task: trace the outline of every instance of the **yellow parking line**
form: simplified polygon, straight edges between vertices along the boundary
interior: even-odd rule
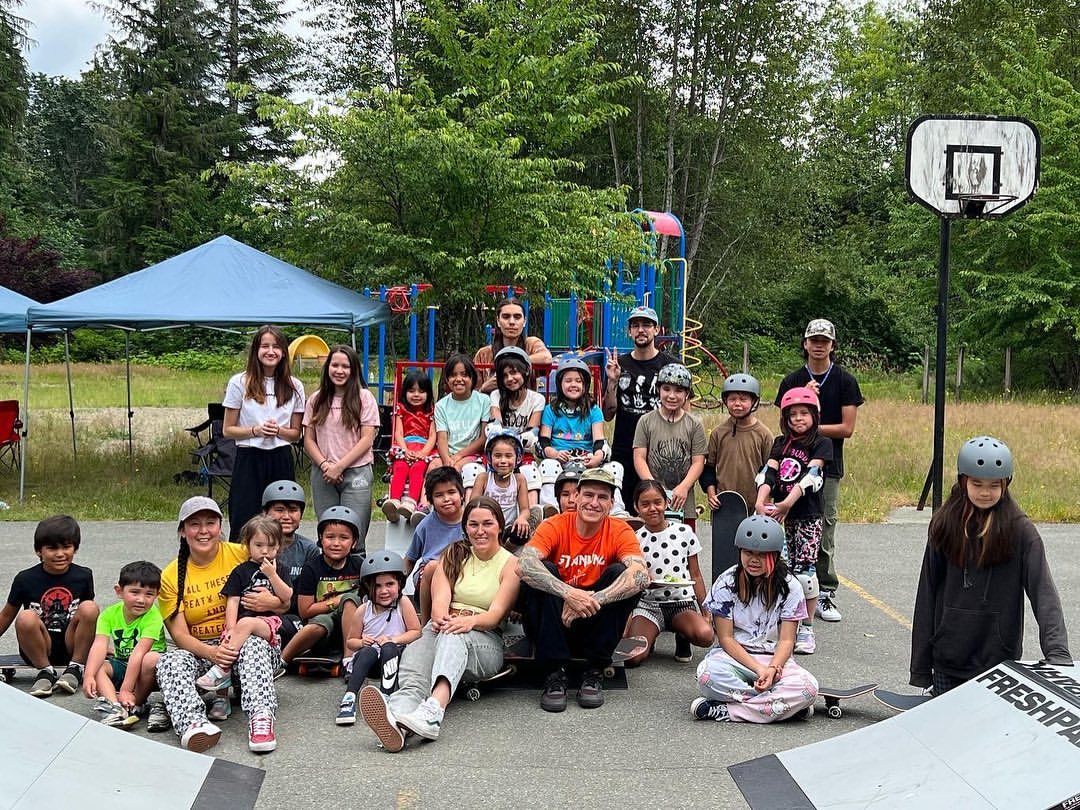
[[[850,590],[897,622],[910,631],[912,627],[911,621],[905,616],[889,605],[876,597],[857,584],[839,575],[838,579],[841,585]]]

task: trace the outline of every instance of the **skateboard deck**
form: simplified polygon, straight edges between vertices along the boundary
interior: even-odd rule
[[[618,643],[612,655],[612,665],[623,663],[648,648],[648,641],[644,637],[638,636],[632,636],[621,639]]]
[[[339,677],[344,674],[344,668],[342,662],[342,654],[321,656],[305,655],[296,657],[291,663],[299,676]]]
[[[873,694],[874,698],[884,705],[898,712],[904,712],[917,707],[932,699],[932,695],[916,694],[903,694],[881,689],[874,689]]]
[[[720,508],[712,512],[711,519],[712,538],[711,543],[712,565],[712,577],[714,581],[723,572],[738,563],[739,559],[738,549],[734,546],[734,536],[739,525],[748,515],[746,503],[739,493],[732,491],[723,491],[718,494]]]
[[[873,691],[877,688],[877,684],[867,684],[846,689],[837,689],[823,686],[818,689],[818,696],[824,699],[829,717],[835,719],[842,717],[843,711],[840,705],[841,701],[864,695]]]
[[[472,680],[466,682],[465,696],[470,702],[474,702],[480,699],[482,693],[481,688],[506,677],[512,677],[516,672],[516,667],[512,664],[504,664],[503,668],[495,674],[487,678]]]
[[[14,679],[17,672],[24,670],[31,671],[36,675],[38,668],[26,663],[19,654],[8,654],[4,655],[0,655],[0,682],[8,683]]]

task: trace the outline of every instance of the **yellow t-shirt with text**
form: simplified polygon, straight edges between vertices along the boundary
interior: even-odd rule
[[[218,638],[224,629],[227,598],[220,593],[229,575],[236,566],[249,558],[246,546],[222,541],[216,556],[207,566],[199,566],[189,559],[187,563],[183,601],[181,609],[192,636],[202,641],[210,641]],[[158,601],[161,614],[167,623],[177,604],[178,561],[174,559],[162,572]]]

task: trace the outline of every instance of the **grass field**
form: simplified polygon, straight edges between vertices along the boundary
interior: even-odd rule
[[[0,497],[10,505],[0,519],[32,520],[65,511],[81,519],[172,520],[182,499],[201,490],[173,482],[174,473],[191,469],[190,453],[195,444],[184,428],[204,420],[206,402],[219,401],[228,375],[211,372],[180,372],[159,367],[133,366],[134,445],[132,461],[128,458],[124,365],[77,364],[74,369],[78,458],[73,460],[64,366],[34,366],[31,383],[26,502],[18,505],[18,473],[0,470]],[[947,415],[946,488],[954,478],[955,453],[964,439],[984,432],[999,436],[1013,449],[1017,471],[1012,492],[1034,520],[1080,522],[1080,469],[1071,463],[1080,456],[1080,406],[1042,401],[1036,403],[990,402],[950,404]],[[847,473],[841,495],[841,516],[844,521],[881,521],[895,507],[915,504],[929,467],[932,448],[933,407],[918,404],[918,391],[909,377],[894,381],[870,379],[863,389],[868,402],[860,409],[855,436],[845,447]],[[0,365],[0,399],[22,399],[22,366]],[[758,416],[775,431],[777,409],[764,406]],[[701,411],[709,431],[724,417],[719,411]],[[301,375],[309,391],[317,387],[317,372],[308,369]],[[765,389],[775,388],[775,381],[766,380]]]

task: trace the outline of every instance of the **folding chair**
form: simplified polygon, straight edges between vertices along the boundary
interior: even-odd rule
[[[219,403],[207,403],[208,418],[204,422],[186,429],[200,444],[192,453],[192,462],[198,466],[198,477],[200,482],[208,484],[207,495],[212,498],[215,481],[227,497],[236,455],[236,441],[223,437],[224,406]]]
[[[20,461],[19,450],[23,424],[20,418],[20,404],[18,400],[0,401],[0,463],[10,471],[18,471]]]

